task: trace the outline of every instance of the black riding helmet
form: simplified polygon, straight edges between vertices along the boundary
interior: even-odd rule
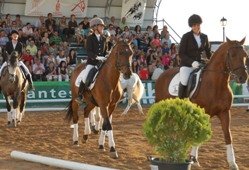
[[[193,14],[193,15],[189,17],[188,22],[189,26],[191,27],[195,24],[201,24],[202,23],[202,19],[199,15],[195,14]]]

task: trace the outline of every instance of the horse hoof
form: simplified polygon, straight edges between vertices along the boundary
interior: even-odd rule
[[[74,141],[73,144],[74,145],[80,146],[79,145],[78,141]]]
[[[188,161],[192,163],[192,165],[196,167],[200,167],[200,165],[198,161],[195,156],[190,156]]]
[[[98,130],[94,129],[91,131],[95,134],[98,134],[100,132]]]
[[[235,162],[235,164],[230,164],[229,166],[229,170],[239,170],[238,166]]]
[[[83,135],[83,139],[82,142],[85,143],[86,143],[88,139],[88,135]]]
[[[116,151],[114,147],[111,147],[110,150],[110,157],[114,159],[117,159],[118,157],[117,151]]]
[[[99,145],[99,150],[100,152],[104,152],[105,150],[103,145]]]
[[[117,159],[118,157],[117,151],[113,151],[115,152],[110,152],[110,157],[114,159]]]

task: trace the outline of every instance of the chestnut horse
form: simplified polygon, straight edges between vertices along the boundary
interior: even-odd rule
[[[211,117],[216,116],[220,119],[222,128],[224,135],[227,151],[227,160],[229,164],[230,169],[238,169],[235,159],[234,152],[232,144],[232,139],[230,129],[230,110],[232,103],[233,99],[233,95],[231,89],[229,85],[230,76],[233,75],[235,76],[238,83],[245,83],[247,79],[247,71],[245,65],[246,61],[248,57],[242,45],[244,44],[245,38],[240,41],[232,41],[227,38],[227,42],[223,43],[213,54],[210,60],[204,68],[201,76],[201,80],[198,85],[197,89],[190,99],[192,102],[197,103],[200,107],[204,108],[206,113],[208,113]],[[179,68],[173,68],[166,71],[160,75],[155,84],[155,97],[156,103],[163,99],[175,97],[169,94],[168,90],[170,81],[171,81],[175,74],[179,72]],[[198,163],[197,159],[198,151],[198,147],[193,147],[191,153],[191,159]]]
[[[6,102],[8,124],[8,126],[12,126],[16,127],[17,123],[21,122],[25,107],[26,103],[26,101],[27,87],[28,83],[25,78],[17,64],[18,60],[18,54],[15,50],[10,56],[10,59],[7,61],[8,65],[4,68],[3,69],[0,82],[0,87],[3,95],[4,95]],[[11,106],[10,102],[10,98],[11,99],[13,100],[13,104]]]
[[[83,94],[84,100],[86,105],[84,108],[84,116],[85,128],[84,132],[83,141],[84,142],[88,139],[88,135],[91,133],[89,119],[89,114],[92,109],[96,106],[100,107],[101,115],[103,119],[102,130],[100,134],[99,143],[99,149],[103,150],[104,148],[105,136],[107,133],[108,137],[111,157],[116,158],[118,157],[115,147],[111,122],[111,115],[116,107],[117,103],[121,97],[122,91],[121,86],[119,80],[120,74],[123,73],[125,77],[129,78],[131,74],[131,64],[132,56],[133,52],[129,42],[122,41],[118,41],[113,47],[107,59],[101,68],[96,78],[94,87]],[[69,104],[67,112],[66,119],[70,121],[73,120],[74,127],[73,140],[74,144],[78,144],[78,113],[79,105],[75,100],[78,94],[78,87],[75,86],[76,79],[80,72],[84,69],[85,65],[83,63],[76,67],[72,74],[71,79],[71,84],[72,98]]]

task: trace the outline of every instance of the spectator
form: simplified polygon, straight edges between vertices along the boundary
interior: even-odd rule
[[[32,38],[29,42],[29,43],[26,48],[26,50],[29,50],[30,51],[30,55],[35,56],[36,56],[38,50],[36,44],[35,46],[35,42]]]
[[[126,19],[126,17],[122,17],[121,22],[120,20],[119,27],[122,29],[120,30],[124,30],[124,27],[127,26]]]
[[[144,63],[144,65],[142,65],[142,67],[138,74],[141,80],[148,80],[149,78],[149,72],[147,67]]]
[[[66,62],[65,61],[61,61],[58,67],[58,81],[69,81],[69,75]]]
[[[75,36],[75,30],[78,26],[76,19],[76,17],[73,13],[70,18],[70,21],[68,23],[68,30],[69,28],[68,33],[68,38],[71,38],[74,34]]]
[[[40,59],[36,57],[35,56],[33,67],[32,65],[33,75],[33,80],[36,81],[44,81],[45,79],[44,72],[45,74],[45,68],[43,64],[44,63],[41,63]]]
[[[41,43],[44,43],[49,44],[48,32],[44,32],[41,40]]]
[[[154,37],[150,43],[150,44],[152,48],[156,48],[161,46],[160,34],[158,33],[156,33]]]
[[[66,59],[65,53],[63,49],[60,49],[59,52],[58,56],[56,58],[56,65],[58,66],[61,62],[62,61],[66,61],[64,62],[68,61]]]
[[[56,45],[60,45],[62,41],[62,38],[58,35],[58,31],[54,31],[53,35],[49,38],[49,43],[53,43],[53,41]]]
[[[21,28],[23,25],[23,21],[22,23],[21,17],[18,13],[15,17],[16,17],[15,20],[14,20],[17,26],[17,28]]]
[[[9,39],[6,34],[4,30],[0,30],[0,46],[2,47],[6,45],[6,44],[9,40]]]
[[[75,35],[77,40],[77,44],[80,45],[84,44],[84,31],[83,26],[84,25],[80,24],[79,25],[75,30]]]
[[[39,16],[39,17],[35,22],[35,27],[37,28],[41,28],[43,24],[45,27],[45,20],[44,16]]]
[[[23,32],[23,36],[26,37],[33,36],[33,32],[34,34],[33,29],[30,23],[27,23],[22,29]]]
[[[56,30],[56,22],[53,18],[52,13],[48,13],[47,15],[47,19],[45,21],[45,25],[48,30],[49,30],[49,26],[52,26],[53,30]]]
[[[160,64],[155,68],[155,71],[154,69],[153,73],[151,77],[151,80],[155,80],[154,81],[158,79],[158,78],[164,71],[164,70]]]
[[[46,72],[45,73],[47,81],[57,81],[58,79],[58,77],[55,64],[54,62],[49,62],[48,65],[47,69],[46,67]]]

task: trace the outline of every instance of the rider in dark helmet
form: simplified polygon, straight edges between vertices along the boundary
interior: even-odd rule
[[[75,83],[76,86],[79,87],[77,102],[80,103],[82,102],[82,97],[85,87],[89,86],[91,82],[92,76],[89,77],[88,75],[91,70],[96,68],[96,67],[100,62],[104,62],[106,59],[107,50],[106,43],[106,39],[104,35],[104,31],[105,25],[102,19],[97,17],[93,18],[90,22],[90,26],[93,32],[92,34],[87,37],[86,49],[87,51],[87,61],[85,69],[81,71],[81,72],[78,76]]]
[[[193,14],[193,15],[189,17],[188,22],[189,27],[191,27],[191,31],[188,32],[183,35],[180,44],[179,52],[179,56],[181,61],[180,66],[180,81],[178,95],[179,98],[183,98],[187,97],[186,94],[186,89],[189,77],[191,72],[196,69],[199,68],[203,52],[205,52],[208,59],[211,57],[210,43],[209,43],[207,35],[202,33],[201,30],[202,19],[199,15]]]
[[[189,17],[188,21],[189,27],[191,27],[195,24],[202,24],[202,19],[199,15],[193,14],[193,15]]]

